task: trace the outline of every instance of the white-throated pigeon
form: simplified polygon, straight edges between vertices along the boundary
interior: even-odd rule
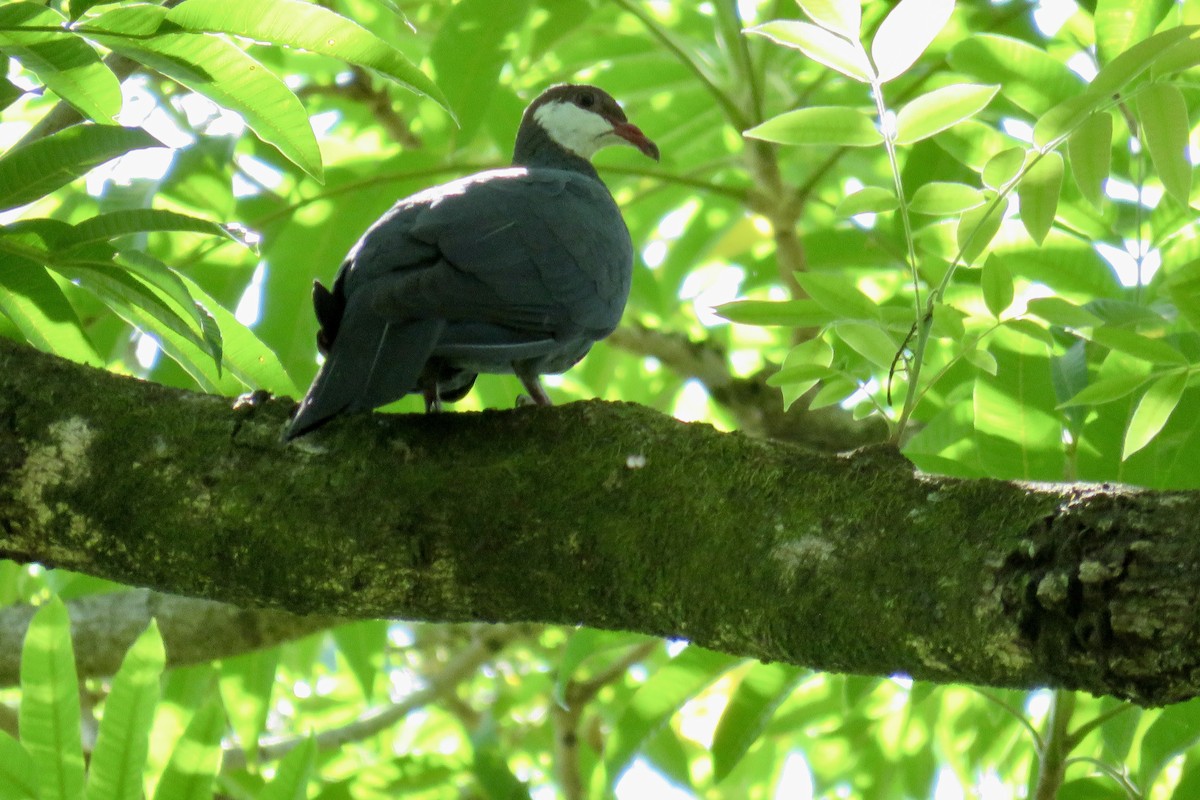
[[[339,414],[372,409],[418,391],[423,394],[428,412],[467,395],[478,373],[516,373],[536,404],[550,405],[538,376],[566,371],[618,325],[630,291],[633,252],[630,237],[617,205],[590,162],[592,154],[609,145],[630,144],[657,161],[659,148],[631,123],[612,97],[594,86],[564,84],[548,88],[525,110],[514,147],[513,167],[475,174],[404,198],[373,224],[347,255],[330,290],[315,281],[313,299],[319,324],[318,347],[326,358],[284,436],[288,439],[304,434]]]

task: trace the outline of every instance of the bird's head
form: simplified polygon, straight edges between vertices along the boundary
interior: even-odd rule
[[[629,122],[624,112],[611,96],[597,87],[583,84],[560,84],[547,89],[527,108],[521,126],[523,132],[531,125],[537,125],[549,139],[564,149],[584,159],[590,159],[598,150],[611,145],[630,145],[657,161],[659,157],[659,149],[638,127]]]

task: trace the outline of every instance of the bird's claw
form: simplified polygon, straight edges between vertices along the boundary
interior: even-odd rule
[[[272,396],[270,392],[262,389],[258,389],[251,392],[245,393],[237,397],[232,404],[232,410],[241,413],[249,413],[268,402]]]

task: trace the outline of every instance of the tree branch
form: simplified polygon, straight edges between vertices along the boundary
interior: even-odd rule
[[[81,678],[115,675],[126,652],[153,618],[157,620],[166,648],[168,666],[174,667],[206,662],[289,641],[336,624],[340,620],[331,616],[300,617],[278,610],[246,610],[219,602],[161,594],[144,590],[85,596],[67,604],[72,624],[72,637],[78,672]],[[36,608],[25,605],[0,610],[0,686],[16,685],[19,681],[21,644]]]
[[[580,723],[584,711],[603,688],[622,679],[631,667],[645,659],[661,646],[660,641],[647,641],[630,648],[619,658],[595,675],[584,681],[569,680],[566,684],[564,694],[565,704],[551,702],[549,711],[554,731],[555,772],[558,778],[559,788],[566,800],[581,800],[587,796],[582,777],[583,772],[580,763]]]
[[[774,365],[746,378],[732,375],[725,351],[710,341],[693,341],[684,334],[664,331],[634,323],[620,326],[606,341],[614,346],[638,355],[653,357],[683,379],[694,379],[702,383],[712,399],[736,418],[739,430],[745,434],[796,443],[818,451],[839,452],[885,441],[888,434],[886,423],[879,417],[855,419],[851,412],[834,405],[814,410],[807,408],[808,403],[817,391],[816,387],[789,408],[785,407],[781,389],[768,385],[767,379],[778,370]]]
[[[1200,492],[1151,492],[1108,486],[1056,486],[938,478],[919,474],[894,451],[877,448],[838,458],[677,421],[636,405],[593,401],[556,407],[432,415],[355,415],[286,447],[278,441],[292,402],[270,401],[254,411],[234,411],[227,398],[198,395],[86,368],[0,341],[0,554],[173,592],[235,603],[341,616],[578,624],[678,637],[726,652],[829,670],[1020,687],[1047,685],[1121,696],[1146,705],[1196,696],[1200,670]]]
[[[443,695],[451,692],[520,635],[517,628],[490,627],[481,630],[466,647],[456,654],[432,676],[427,676],[428,684],[399,701],[370,710],[346,725],[321,731],[313,736],[320,751],[336,750],[349,743],[364,740],[392,727],[410,713],[437,700]],[[260,762],[279,760],[296,747],[304,743],[309,737],[305,735],[272,738],[259,741],[258,758]],[[228,746],[223,751],[222,770],[244,769],[248,762],[246,750],[235,746]]]

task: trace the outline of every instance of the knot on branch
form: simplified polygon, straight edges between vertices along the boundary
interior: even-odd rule
[[[1188,597],[1176,596],[1179,581],[1171,581],[1166,573],[1180,568],[1178,551],[1172,541],[1152,533],[1160,522],[1153,522],[1149,515],[1162,512],[1142,503],[1136,492],[1077,496],[1029,531],[1009,555],[1000,570],[1003,608],[1016,621],[1028,653],[1049,677],[1069,685],[1111,686],[1112,693],[1141,704],[1161,704],[1194,696],[1200,689],[1200,661],[1195,654],[1172,648],[1172,641],[1184,641],[1192,632],[1197,591],[1188,591]]]

